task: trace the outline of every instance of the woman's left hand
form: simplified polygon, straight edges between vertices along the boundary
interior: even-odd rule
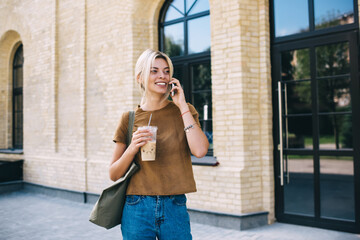
[[[169,84],[175,84],[175,85],[172,89],[170,95],[173,101],[181,110],[183,106],[184,107],[187,106],[186,100],[185,97],[184,92],[178,79],[174,78],[173,77]],[[174,92],[174,96],[172,96],[172,92]]]

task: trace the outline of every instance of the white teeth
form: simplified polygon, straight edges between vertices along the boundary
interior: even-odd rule
[[[157,83],[155,84],[165,86],[167,84],[165,83]]]

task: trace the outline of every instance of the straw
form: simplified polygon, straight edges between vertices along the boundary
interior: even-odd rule
[[[148,124],[149,127],[150,125],[151,119],[152,117],[152,113],[151,113]]]

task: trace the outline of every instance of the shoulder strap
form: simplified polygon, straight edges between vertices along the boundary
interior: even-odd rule
[[[129,120],[128,124],[127,141],[127,146],[129,146],[131,142],[132,138],[132,134],[134,123],[135,116],[135,112],[133,111],[129,111]]]

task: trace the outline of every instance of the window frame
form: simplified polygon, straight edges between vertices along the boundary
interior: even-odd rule
[[[159,49],[163,50],[164,48],[164,27],[178,23],[184,23],[184,54],[179,56],[174,56],[170,58],[173,60],[180,59],[186,57],[194,57],[206,55],[210,55],[210,51],[205,51],[200,53],[188,54],[188,22],[191,20],[207,16],[210,16],[210,10],[208,10],[201,12],[193,14],[189,16],[185,14],[185,16],[181,18],[179,18],[165,22],[165,17],[168,10],[172,2],[172,1],[167,0],[163,5],[160,11],[159,24],[158,22],[159,30]],[[183,0],[185,5],[187,0]]]
[[[18,87],[16,83],[17,83],[18,78],[16,78],[15,74],[15,70],[22,68],[23,70],[24,62],[23,50],[23,46],[21,43],[17,48],[15,52],[12,64],[12,149],[17,149],[22,150],[23,148],[23,78],[21,87]],[[21,96],[22,106],[20,112],[18,109],[18,113],[19,111],[21,115],[21,123],[19,127],[16,121],[15,115],[17,110],[16,109],[16,96]],[[21,130],[21,144],[18,144],[16,140],[17,132]],[[16,61],[17,63],[18,58],[21,58],[21,64],[17,64]]]

